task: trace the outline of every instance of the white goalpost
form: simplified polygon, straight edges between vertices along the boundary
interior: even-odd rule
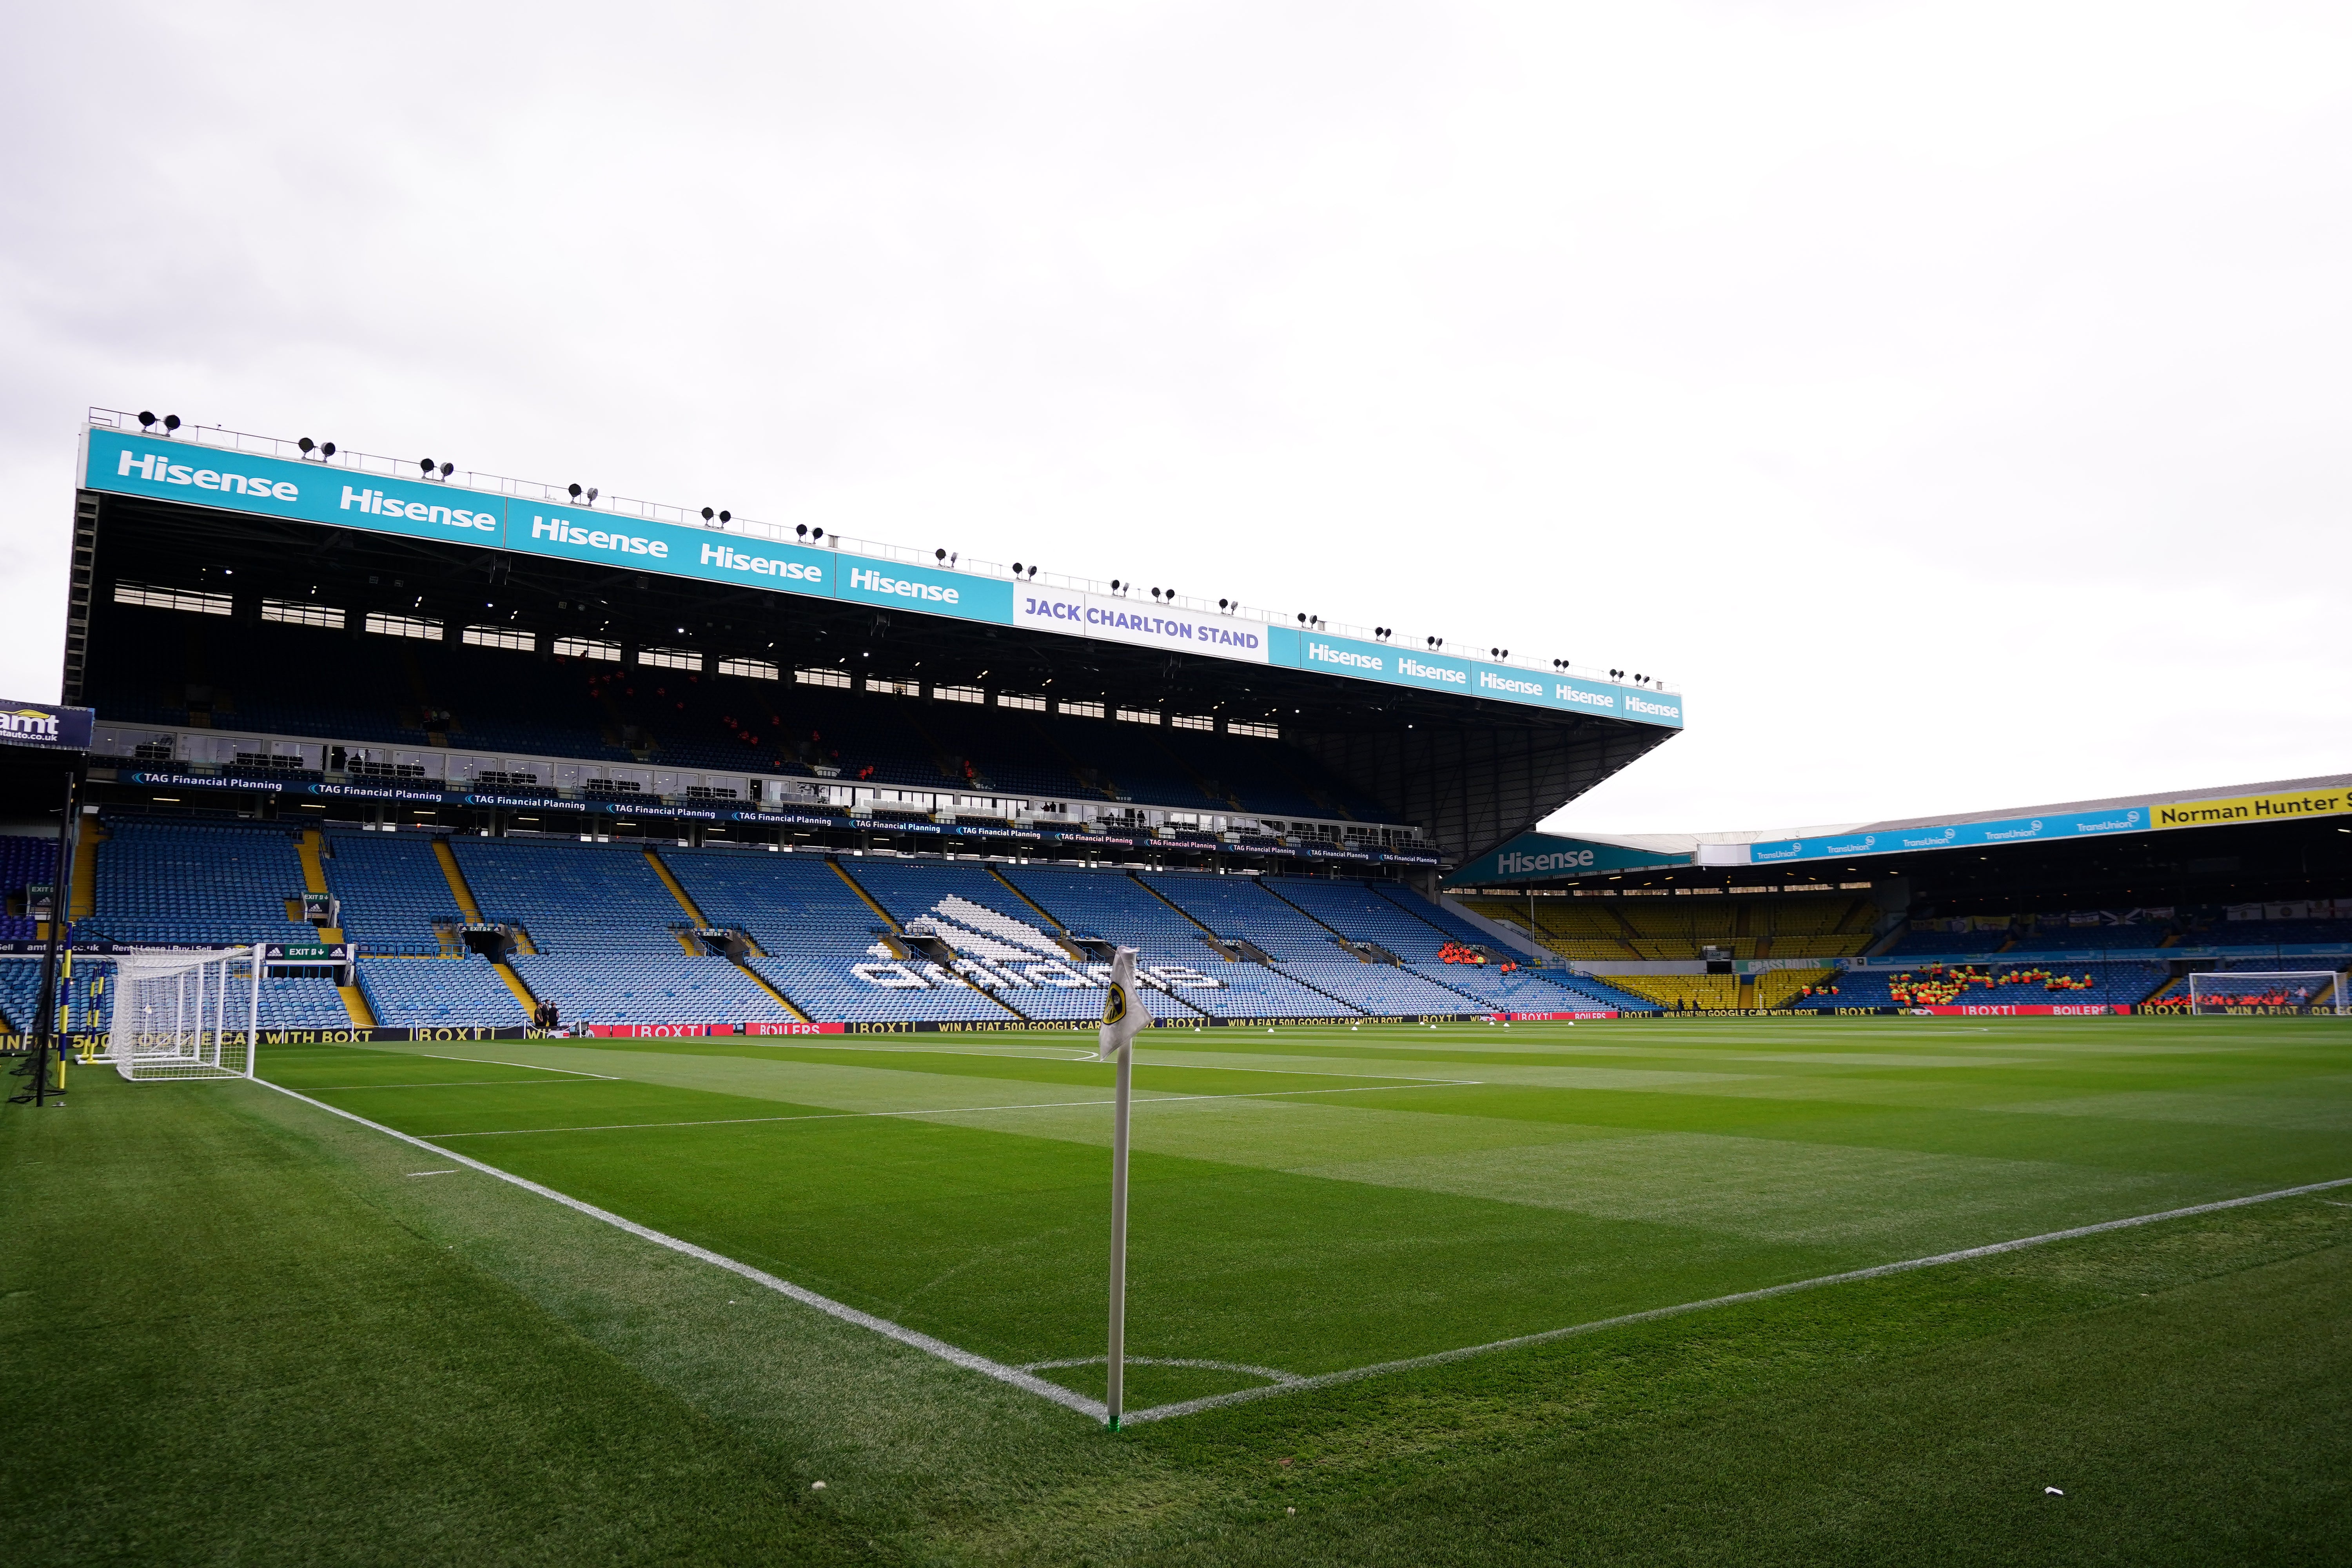
[[[123,1079],[137,1080],[247,1078],[254,1076],[261,963],[258,945],[210,951],[124,954],[116,959],[112,984],[112,1019],[106,1056]]]
[[[2216,971],[2192,973],[2189,977],[2191,1011],[2198,1014],[2256,1013],[2343,1014],[2352,1011],[2347,1005],[2347,976],[2334,970],[2297,971]]]

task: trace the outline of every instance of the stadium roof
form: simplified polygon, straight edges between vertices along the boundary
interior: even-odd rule
[[[2352,773],[2170,791],[1922,817],[1834,824],[1789,829],[1664,834],[1527,834],[1459,868],[1449,880],[1461,885],[1540,881],[1679,864],[1731,868],[1976,847],[2044,845],[2186,827],[2286,822],[2341,815],[2352,819]]]
[[[697,658],[846,666],[862,672],[1140,704],[1255,726],[1278,719],[1280,734],[1379,802],[1388,820],[1420,826],[1449,861],[1490,850],[1680,731],[1683,699],[1664,687],[1413,646],[1420,638],[1291,623],[1258,611],[1039,574],[783,527],[478,474],[465,474],[211,427],[152,433],[135,416],[94,409],[84,430],[64,692],[80,701],[92,604],[124,581],[188,588],[233,577],[238,604],[326,595],[352,614],[478,618],[489,599],[517,637],[608,637],[633,664],[641,649],[683,648]],[[259,671],[286,691],[332,684],[331,670]]]

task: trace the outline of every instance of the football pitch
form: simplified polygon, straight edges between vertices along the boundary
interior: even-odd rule
[[[343,1537],[292,1519],[225,1550],[189,1482],[294,1419],[315,1437],[399,1407],[414,1441],[330,1470],[432,1517],[373,1537],[384,1560],[1302,1561],[2323,1561],[2346,1527],[2352,1217],[2352,1030],[2335,1019],[1927,1019],[1890,1017],[1158,1030],[1137,1042],[1127,1431],[1102,1431],[1110,1073],[1081,1033],[265,1047],[258,1084],[128,1084],[82,1072],[67,1108],[9,1140],[19,1217],[39,1198],[0,1285],[19,1350],[38,1341],[44,1430],[8,1432],[17,1453],[110,1430],[171,1447],[178,1423],[212,1421],[196,1469],[150,1481],[137,1463],[35,1535],[59,1562],[107,1555],[83,1531],[268,1560],[347,1554]],[[643,1446],[667,1484],[603,1482],[607,1506],[474,1556],[446,1529],[468,1509],[541,1518],[555,1490]],[[292,1379],[300,1408],[235,1396],[240,1374]],[[340,1279],[301,1239],[370,1254]],[[436,1336],[487,1312],[498,1320],[454,1348]],[[461,1450],[472,1502],[440,1498]]]

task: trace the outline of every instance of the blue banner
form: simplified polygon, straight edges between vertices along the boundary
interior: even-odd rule
[[[1549,676],[1500,664],[1275,626],[1268,629],[1272,663],[1294,668],[1456,695],[1515,702],[1565,711],[1578,711],[1679,729],[1684,723],[1681,696],[1564,676]]]
[[[1004,625],[1013,624],[1013,588],[1011,582],[936,568],[917,566],[843,554],[833,595],[844,600]]]
[[[2145,806],[2134,805],[2091,813],[2063,814],[1965,824],[1937,825],[1825,837],[1812,839],[1764,842],[1748,846],[1748,865],[1765,865],[1803,860],[2012,844],[2143,831],[2149,827],[2148,813]]]
[[[1651,852],[1538,833],[1519,834],[1497,849],[1470,861],[1444,879],[1449,889],[1518,881],[1545,881],[1595,872],[1690,864],[1690,855]]]

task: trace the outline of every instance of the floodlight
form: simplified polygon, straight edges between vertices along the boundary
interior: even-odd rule
[[[820,526],[812,530],[811,538],[821,541],[824,536],[824,530]]]
[[[731,521],[731,511],[722,509],[719,514],[719,521],[722,525]]]
[[[707,524],[714,519],[715,513],[713,509],[707,506],[700,510],[700,515]]]
[[[1218,607],[1222,612],[1229,607],[1229,601],[1222,596],[1218,601]]]
[[[591,486],[586,489],[584,500],[592,507],[599,498],[599,488]]]
[[[331,458],[336,454],[337,448],[335,443],[330,441],[322,444],[319,449],[323,458]]]
[[[1013,564],[1012,570],[1017,577],[1022,574],[1024,569],[1023,563],[1017,562]]]
[[[304,436],[298,440],[298,448],[307,459],[316,445],[310,437]],[[141,418],[152,424],[153,419],[152,415],[142,415]]]
[[[182,423],[180,418],[175,413],[164,416],[163,422],[167,433],[176,433]]]
[[[445,461],[440,466],[440,474],[443,481],[446,482],[454,472],[454,462]],[[592,501],[595,492],[592,489],[589,493]]]
[[[1120,591],[1121,585],[1120,580],[1113,579],[1110,583],[1110,586],[1114,593]]]
[[[1036,565],[1033,563],[1027,568],[1027,577],[1034,580],[1038,569]]]
[[[567,486],[568,493],[574,503],[578,503],[583,493],[583,487],[576,482],[572,482]]]
[[[419,460],[419,467],[422,473],[428,479],[433,477],[436,466],[435,461],[428,457]]]
[[[804,539],[808,536],[809,531],[807,525],[795,525],[796,536]]]
[[[935,549],[935,560],[944,563],[948,552],[943,548]]]

